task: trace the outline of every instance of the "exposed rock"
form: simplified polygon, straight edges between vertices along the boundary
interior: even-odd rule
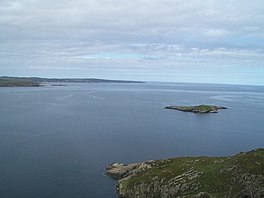
[[[135,163],[127,165],[126,165],[122,163],[114,163],[106,167],[106,169],[105,174],[106,174],[110,176],[115,179],[122,179],[122,178],[130,176],[135,174],[140,171],[145,170],[149,168],[151,168],[151,166],[145,163]]]
[[[120,179],[130,175],[134,173],[132,172],[137,169],[140,165],[142,163],[137,163],[126,165],[122,163],[114,163],[110,165],[106,168],[106,169],[105,173],[113,178],[118,179]]]

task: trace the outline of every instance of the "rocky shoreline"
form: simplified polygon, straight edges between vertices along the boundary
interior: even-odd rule
[[[135,163],[126,165],[122,163],[113,163],[106,167],[105,174],[117,180],[116,191],[120,198],[154,198],[158,197],[165,198],[175,197],[196,198],[218,197],[235,198],[246,197],[259,198],[264,196],[264,149],[257,149],[249,152],[239,154],[227,157],[181,157],[159,160],[152,160],[145,162]]]
[[[186,112],[201,113],[218,113],[218,110],[221,109],[229,109],[226,107],[222,106],[206,105],[198,105],[196,106],[166,106],[165,109],[177,110]]]

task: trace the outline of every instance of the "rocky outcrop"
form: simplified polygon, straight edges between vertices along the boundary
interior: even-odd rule
[[[119,163],[110,164],[106,169],[106,174],[118,180],[116,186],[116,191],[120,198],[170,198],[174,197],[191,198],[209,198],[213,197],[238,198],[242,197],[259,198],[264,197],[264,149],[258,149],[246,153],[242,153],[228,157],[183,157],[151,161],[126,165]]]
[[[217,113],[219,109],[227,109],[227,107],[220,106],[208,105],[199,105],[195,106],[169,106],[165,107],[165,109],[169,109],[182,111],[186,112],[201,113]]]
[[[135,163],[127,165],[126,165],[122,163],[114,163],[106,167],[106,169],[105,174],[110,176],[115,179],[122,179],[122,178],[130,176],[135,174],[140,171],[147,170],[145,169],[151,168],[151,166],[146,164],[147,163]]]

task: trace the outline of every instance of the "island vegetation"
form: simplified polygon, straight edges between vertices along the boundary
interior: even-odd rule
[[[117,195],[121,198],[163,198],[182,197],[189,198],[198,197],[202,198],[210,197],[221,198],[226,197],[235,198],[264,197],[264,148],[242,153],[227,157],[181,157],[158,160],[152,160],[145,162],[126,165],[119,163],[114,163],[108,166],[105,173],[113,178],[118,180],[116,186]]]
[[[28,77],[12,77],[2,76],[4,77],[0,77],[0,87],[37,87],[42,85],[46,83],[53,83],[52,85],[53,86],[62,86],[62,84],[57,85],[55,84],[54,83],[143,83],[145,82],[137,81],[115,80],[98,79],[94,78],[48,78]]]
[[[227,107],[219,106],[210,105],[206,105],[202,104],[204,105],[190,106],[169,106],[165,107],[165,109],[169,109],[182,111],[186,112],[201,113],[217,113],[218,111],[218,109],[227,109]]]

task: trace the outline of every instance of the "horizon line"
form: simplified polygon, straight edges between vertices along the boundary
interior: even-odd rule
[[[139,80],[135,80],[125,79],[127,80],[122,79],[100,78],[102,77],[49,77],[31,76],[14,76],[2,75],[4,76],[0,76],[0,78],[8,77],[11,78],[36,78],[53,79],[87,79],[104,80],[127,81],[131,81],[149,83],[171,83],[188,84],[201,84],[214,85],[218,85],[243,86],[256,86],[263,87],[264,85],[264,84],[247,84],[229,83],[219,83],[201,82],[193,82],[187,81],[189,82],[179,81],[155,81],[149,80],[151,81]]]

